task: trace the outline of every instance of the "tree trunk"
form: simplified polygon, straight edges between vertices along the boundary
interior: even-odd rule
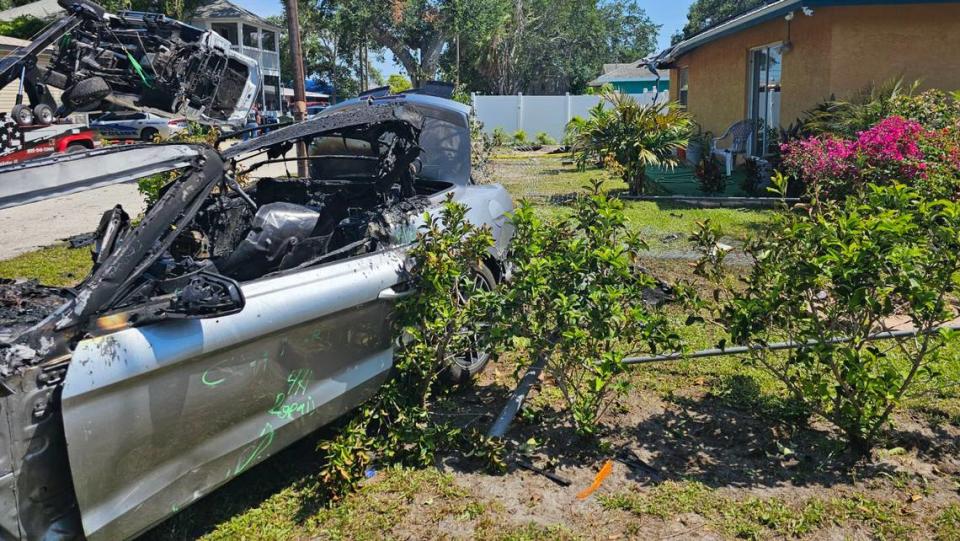
[[[414,88],[420,87],[425,81],[434,77],[438,68],[440,56],[447,39],[447,33],[440,33],[430,44],[419,50],[420,56],[419,61],[415,56],[412,49],[400,40],[386,31],[381,30],[373,35],[377,44],[390,50],[401,64],[409,77]]]
[[[627,181],[630,193],[631,196],[644,195],[645,167],[638,167],[633,170],[628,170],[627,174],[628,178]]]

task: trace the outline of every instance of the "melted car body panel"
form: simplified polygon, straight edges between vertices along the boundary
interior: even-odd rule
[[[373,393],[391,365],[391,336],[388,319],[390,306],[378,295],[399,282],[403,258],[398,251],[388,251],[287,275],[253,282],[242,286],[248,303],[241,313],[220,318],[157,323],[84,340],[75,351],[62,396],[64,424],[76,492],[86,534],[90,540],[124,538],[140,532],[303,436],[355,407]]]

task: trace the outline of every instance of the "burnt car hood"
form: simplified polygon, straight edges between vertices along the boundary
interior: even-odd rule
[[[295,139],[306,138],[349,127],[393,121],[404,121],[414,125],[420,130],[419,145],[421,149],[419,178],[426,180],[448,182],[459,185],[469,185],[471,172],[471,157],[469,107],[454,101],[430,96],[410,94],[370,98],[353,99],[330,107],[313,119],[276,130],[262,136],[234,146],[222,153],[225,160],[235,158],[248,153],[271,148],[276,150],[270,155],[279,155],[281,150]]]

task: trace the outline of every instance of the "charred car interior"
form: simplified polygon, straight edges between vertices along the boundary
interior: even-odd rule
[[[126,11],[113,15],[89,0],[58,0],[68,15],[52,23],[37,35],[29,45],[16,49],[0,61],[0,88],[22,78],[29,105],[19,98],[11,117],[20,125],[45,124],[76,111],[123,109],[128,108],[151,111],[168,116],[177,115],[208,124],[243,124],[261,84],[258,62],[230,49],[229,41],[217,34],[176,21],[161,14]],[[42,67],[38,62],[38,55],[51,45],[54,49],[50,62]],[[50,93],[49,86],[63,89],[62,104],[57,104]]]
[[[425,212],[436,212],[448,196],[469,206],[469,220],[490,225],[497,240],[488,264],[497,270],[511,234],[505,218],[513,204],[503,187],[470,182],[470,137],[466,107],[430,96],[393,96],[358,100],[329,109],[316,119],[275,131],[221,152],[205,147],[190,147],[193,157],[137,223],[118,205],[104,214],[97,229],[92,273],[74,289],[59,290],[28,284],[0,283],[0,320],[0,370],[3,394],[0,409],[10,429],[0,430],[0,537],[118,539],[136,535],[302,436],[340,416],[373,394],[390,369],[393,338],[388,321],[394,299],[413,293],[404,283],[404,247],[412,243]],[[307,178],[266,177],[246,182],[265,163],[296,164],[291,149],[300,141],[309,148]],[[89,153],[133,151],[123,148]]]

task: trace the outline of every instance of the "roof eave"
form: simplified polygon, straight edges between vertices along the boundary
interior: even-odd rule
[[[653,62],[659,68],[668,68],[675,67],[671,64],[679,57],[707,43],[725,36],[779,17],[791,11],[797,10],[804,4],[804,0],[780,0],[779,2],[773,3],[749,12],[695,35],[661,52]]]

